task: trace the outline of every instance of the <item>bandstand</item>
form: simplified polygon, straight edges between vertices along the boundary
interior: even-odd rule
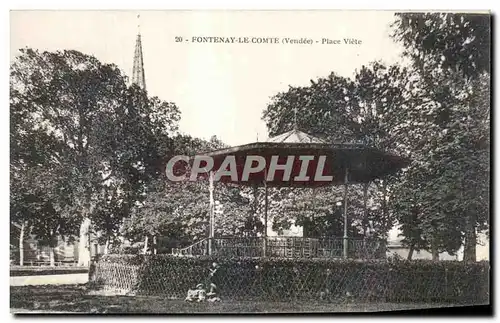
[[[386,257],[386,241],[373,238],[354,238],[348,236],[349,215],[347,205],[350,184],[364,184],[364,215],[367,216],[367,208],[368,186],[373,180],[382,178],[408,165],[408,159],[381,151],[363,144],[330,143],[305,133],[295,129],[272,138],[264,142],[257,142],[200,154],[213,160],[213,167],[206,167],[200,172],[201,178],[209,180],[210,208],[210,232],[208,237],[185,248],[172,250],[175,255],[184,256],[217,255],[243,257],[327,258],[380,259]],[[343,237],[290,237],[284,236],[268,237],[268,187],[314,188],[340,184],[344,187],[343,202]],[[264,236],[251,238],[233,237],[215,237],[214,232],[215,215],[214,208],[214,181],[254,187],[264,187]],[[217,177],[217,170],[231,169],[231,165],[236,168],[235,176],[225,175]]]

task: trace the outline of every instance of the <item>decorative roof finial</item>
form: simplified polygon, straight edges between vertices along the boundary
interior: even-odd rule
[[[138,14],[137,17],[137,26],[138,34],[140,34],[140,14]]]

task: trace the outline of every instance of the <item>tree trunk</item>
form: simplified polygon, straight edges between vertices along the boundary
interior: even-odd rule
[[[153,236],[153,254],[157,254],[157,240],[156,236]]]
[[[91,195],[88,195],[87,198],[88,203],[82,204],[86,206],[82,210],[83,219],[80,228],[80,235],[78,253],[78,266],[90,266],[92,253],[91,250],[92,246],[91,235],[91,226],[92,224],[91,217],[97,204],[91,200]],[[103,196],[102,195],[104,191],[104,187],[103,187],[99,196]]]
[[[362,224],[363,222],[363,235],[365,239],[366,237],[367,230],[368,216],[368,209],[367,205],[368,197],[368,193],[369,183],[365,183],[363,187],[363,219]]]
[[[436,240],[435,238],[432,238],[431,245],[432,260],[434,261],[438,261],[439,259],[439,252],[437,247]]]
[[[107,238],[105,244],[103,252],[104,255],[108,254],[109,244],[109,238]]]
[[[466,235],[465,233],[464,250],[464,255],[463,260],[467,262],[475,262],[476,260],[476,234],[474,225],[470,223],[468,223],[467,228]]]
[[[414,251],[415,247],[414,249],[414,244],[411,244],[409,250],[408,257],[407,255],[407,260],[411,261],[413,256]]]
[[[78,266],[89,266],[91,257],[90,252],[91,245],[90,242],[90,230],[91,222],[90,218],[85,218],[82,222],[80,228],[80,234],[78,254]]]
[[[387,187],[387,183],[384,179],[382,182],[382,186],[383,194],[381,206],[382,206],[383,219],[387,219],[388,217],[388,196]]]
[[[438,253],[437,249],[434,248],[432,252],[432,260],[435,261],[439,261],[439,251]]]
[[[55,247],[54,245],[50,245],[49,248],[49,254],[50,266],[53,267],[55,266]]]
[[[24,233],[26,225],[25,222],[22,222],[20,231],[19,242],[19,265],[22,266],[24,265]]]
[[[476,218],[474,212],[471,208],[465,208],[466,218],[465,236],[464,247],[464,254],[463,258],[464,262],[476,262],[476,246],[477,240],[475,228],[476,226]],[[464,183],[462,183],[462,198],[464,194],[465,187]]]
[[[148,246],[148,236],[146,236],[144,242],[143,254],[147,254]]]

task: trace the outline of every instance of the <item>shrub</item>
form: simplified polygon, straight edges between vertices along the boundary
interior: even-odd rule
[[[207,278],[210,265],[215,261],[220,267],[213,279],[222,298],[241,299],[254,299],[274,301],[300,300],[304,299],[377,301],[392,302],[448,302],[473,304],[489,302],[489,262],[467,263],[455,261],[364,261],[320,259],[252,258],[180,257],[168,255],[107,255],[98,260],[93,280],[106,288],[130,289],[140,294],[155,295],[177,298],[185,297],[187,290],[194,287]]]

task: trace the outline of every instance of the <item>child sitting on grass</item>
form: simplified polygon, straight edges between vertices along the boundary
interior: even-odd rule
[[[201,283],[197,285],[195,289],[190,289],[185,300],[190,302],[194,301],[201,302],[205,301],[214,302],[220,301],[220,298],[216,296],[216,285],[212,282],[212,278],[215,274],[219,266],[214,262],[209,270],[209,274],[204,284]],[[210,291],[207,293],[207,289]]]

